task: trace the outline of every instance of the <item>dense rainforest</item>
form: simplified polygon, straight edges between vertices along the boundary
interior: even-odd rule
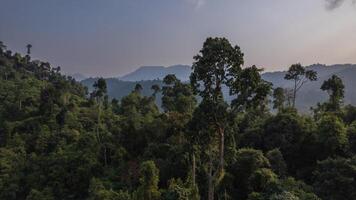
[[[195,56],[189,83],[180,81],[173,75],[165,76],[162,85],[152,85],[152,95],[142,95],[142,85],[137,84],[129,95],[119,100],[108,97],[105,79],[98,79],[93,86],[94,90],[90,92],[73,78],[62,75],[59,67],[52,67],[49,63],[31,59],[30,52],[25,56],[9,51],[0,41],[0,199],[7,200],[23,199],[28,200],[84,199],[93,200],[196,200],[202,199],[237,200],[356,200],[356,107],[343,104],[344,86],[341,78],[334,76],[324,82],[320,89],[328,94],[330,98],[312,107],[312,115],[299,114],[295,107],[298,92],[306,82],[318,80],[317,73],[298,64],[292,65],[284,78],[292,82],[293,88],[276,88],[261,78],[261,70],[255,66],[244,68],[244,55],[238,46],[233,46],[226,38],[208,38],[199,53]],[[222,86],[229,88],[230,95],[235,97],[230,103],[224,100]],[[156,98],[161,98],[162,110],[155,103]]]

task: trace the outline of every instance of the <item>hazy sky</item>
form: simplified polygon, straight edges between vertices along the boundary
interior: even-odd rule
[[[240,46],[245,54],[246,65],[256,65],[264,68],[268,71],[285,69],[292,63],[300,62],[305,65],[316,63],[332,64],[337,63],[356,63],[356,6],[351,0],[169,0],[0,0],[0,38],[11,50],[24,53],[26,44],[30,42],[33,46],[32,57],[46,60],[55,65],[60,65],[63,71],[69,73],[79,72],[86,75],[105,76],[117,76],[130,72],[143,65],[157,65],[192,64],[192,58],[199,50],[207,36],[227,37],[232,43]]]

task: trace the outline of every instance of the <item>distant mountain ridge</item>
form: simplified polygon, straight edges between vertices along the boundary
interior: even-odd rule
[[[118,78],[119,80],[126,81],[138,81],[151,80],[155,80],[157,79],[162,80],[166,75],[171,74],[175,74],[177,78],[183,81],[187,81],[191,72],[191,67],[187,65],[174,65],[172,66],[167,67],[161,66],[143,66],[139,68],[133,72]]]
[[[356,64],[339,64],[331,65],[316,64],[306,67],[315,71],[318,73],[318,80],[313,82],[307,82],[301,89],[298,93],[297,98],[296,105],[299,110],[306,111],[310,110],[311,107],[315,107],[318,102],[323,102],[327,101],[328,94],[320,89],[324,81],[328,79],[333,75],[337,75],[342,79],[345,86],[345,96],[344,103],[356,105],[356,91],[354,88],[356,85]],[[272,83],[273,83],[273,87],[292,88],[292,82],[284,79],[286,71],[280,72],[269,72],[262,74],[263,79]]]
[[[307,67],[309,69],[315,70],[318,74],[318,80],[314,82],[309,82],[304,85],[298,93],[296,106],[303,112],[308,112],[313,105],[315,107],[318,102],[323,102],[327,101],[328,95],[327,93],[320,90],[322,83],[334,74],[342,78],[345,85],[345,104],[351,104],[356,105],[356,91],[354,87],[356,86],[356,64],[338,64],[329,66],[321,64],[315,64]],[[163,85],[162,80],[166,74],[175,74],[181,81],[188,81],[191,70],[191,66],[181,65],[178,67],[142,67],[134,72],[127,75],[119,79],[113,78],[107,79],[109,96],[115,98],[119,99],[129,94],[133,89],[136,83],[140,83],[144,87],[143,94],[148,95],[152,94],[151,87],[154,84]],[[284,79],[286,71],[280,71],[278,72],[267,72],[262,74],[263,79],[272,83],[274,88],[276,87],[291,88],[293,83]],[[84,85],[91,89],[94,82],[95,82],[96,78],[92,78],[81,81]],[[224,95],[227,101],[231,101],[234,97],[228,95],[228,90],[225,86],[223,89]],[[145,77],[144,77],[145,73],[149,74]]]
[[[326,80],[334,74],[343,74],[342,72],[347,69],[352,69],[356,70],[356,64],[340,64],[330,65],[318,64],[315,64],[305,67],[310,70],[313,70],[317,72],[318,80],[317,82],[321,80]],[[282,87],[284,88],[291,87],[291,81],[285,80],[284,77],[286,73],[286,71],[277,71],[275,72],[266,72],[262,74],[262,77],[267,81],[271,82],[277,87]]]
[[[79,82],[88,78],[88,77],[82,74],[78,73],[73,73],[75,74],[66,74],[66,75],[71,77],[75,79],[75,80]]]

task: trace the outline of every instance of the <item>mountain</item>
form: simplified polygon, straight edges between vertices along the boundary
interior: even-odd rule
[[[314,106],[319,102],[323,102],[327,100],[328,94],[325,92],[320,90],[322,83],[334,74],[342,78],[345,85],[345,104],[351,104],[356,105],[356,91],[353,89],[356,84],[356,65],[350,64],[340,64],[328,66],[320,64],[316,64],[306,67],[309,69],[315,70],[318,74],[318,80],[314,82],[307,82],[298,93],[296,105],[301,112],[308,112],[312,106]],[[178,65],[166,68],[164,67],[142,67],[134,72],[123,77],[119,80],[115,78],[107,79],[109,96],[115,98],[119,99],[128,94],[132,91],[136,83],[139,83],[144,87],[143,95],[152,95],[151,86],[154,84],[162,85],[162,81],[158,80],[163,78],[166,74],[174,73],[183,81],[188,81],[191,70],[189,66]],[[276,87],[291,88],[293,83],[284,79],[286,71],[280,71],[278,72],[267,72],[262,75],[263,79],[272,83],[274,88]],[[90,89],[90,90],[96,79],[91,78],[82,81],[82,83]],[[228,95],[228,89],[224,86],[224,95],[227,101],[231,101],[234,97]],[[153,78],[148,81],[148,77]],[[126,81],[128,80],[133,80],[135,81]],[[135,80],[141,80],[137,82]],[[180,71],[175,69],[180,69]]]
[[[154,93],[151,89],[152,85],[158,84],[161,87],[163,85],[162,81],[158,80],[151,80],[132,82],[134,81],[123,81],[116,78],[108,78],[106,79],[107,85],[107,89],[108,95],[112,98],[120,99],[125,96],[129,94],[134,88],[137,83],[142,85],[143,89],[142,94],[146,96],[149,96]],[[93,91],[93,84],[99,79],[97,78],[89,78],[82,81],[81,82],[83,85],[87,87],[89,91]]]
[[[153,92],[150,88],[154,85],[159,85],[162,89],[163,83],[161,80],[151,80],[132,82],[134,81],[123,81],[116,78],[108,78],[106,79],[107,85],[107,89],[108,95],[112,98],[120,99],[123,97],[128,95],[134,89],[136,84],[141,84],[143,88],[142,93],[145,96],[150,96],[154,93]],[[97,78],[89,78],[82,81],[81,82],[82,84],[87,87],[89,91],[93,91],[93,84],[99,79]],[[161,95],[159,92],[156,97],[156,102],[159,106],[160,108],[161,102]]]
[[[183,81],[188,81],[191,70],[191,67],[187,65],[176,65],[167,67],[159,66],[143,66],[133,72],[118,78],[123,81],[133,81],[152,80],[158,79],[162,80],[166,75],[171,74],[175,74],[177,78],[178,78]]]
[[[302,87],[298,93],[297,97],[296,104],[299,110],[306,112],[313,106],[314,106],[319,102],[323,102],[327,100],[328,94],[320,89],[320,88],[324,81],[330,78],[334,74],[338,76],[342,79],[345,86],[345,98],[344,103],[356,105],[356,91],[353,89],[356,84],[356,65],[352,64],[338,64],[329,66],[320,64],[315,64],[307,67],[307,68],[316,71],[318,74],[318,80],[313,82],[308,82]],[[284,79],[286,72],[283,72],[269,72],[262,75],[263,79],[272,83],[274,87],[292,88],[292,82]]]
[[[72,74],[67,74],[67,76],[69,76],[75,79],[75,80],[79,82],[88,78],[89,77],[87,77],[84,75],[79,73],[76,73]]]

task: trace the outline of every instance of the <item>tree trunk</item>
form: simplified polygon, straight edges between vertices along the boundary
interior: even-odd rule
[[[63,101],[64,105],[67,105],[68,103],[68,94],[65,93],[63,97]]]
[[[196,163],[195,154],[193,150],[192,157],[192,180],[194,187],[196,184]]]
[[[293,93],[293,108],[295,108],[296,99],[297,87],[297,81],[295,80],[294,88]]]
[[[220,127],[219,130],[220,139],[219,146],[219,173],[221,173],[223,171],[224,167],[224,129]]]
[[[210,151],[209,155],[209,163],[208,182],[208,200],[214,200],[214,188],[216,183],[217,185],[217,181],[221,175],[224,170],[224,139],[225,141],[224,132],[224,128],[220,127],[218,128],[219,140],[219,163],[217,167],[215,172],[213,174],[213,162],[211,156],[212,156]]]
[[[100,140],[100,136],[99,131],[101,119],[100,121],[101,108],[101,104],[99,99],[98,101],[98,108],[97,123],[97,127],[96,131],[98,143],[100,144],[101,143]]]
[[[213,180],[214,182],[213,178],[214,180],[213,173],[213,164],[212,160],[211,155],[209,155],[210,159],[209,157],[209,164],[208,181],[208,200],[214,200],[214,185]]]

